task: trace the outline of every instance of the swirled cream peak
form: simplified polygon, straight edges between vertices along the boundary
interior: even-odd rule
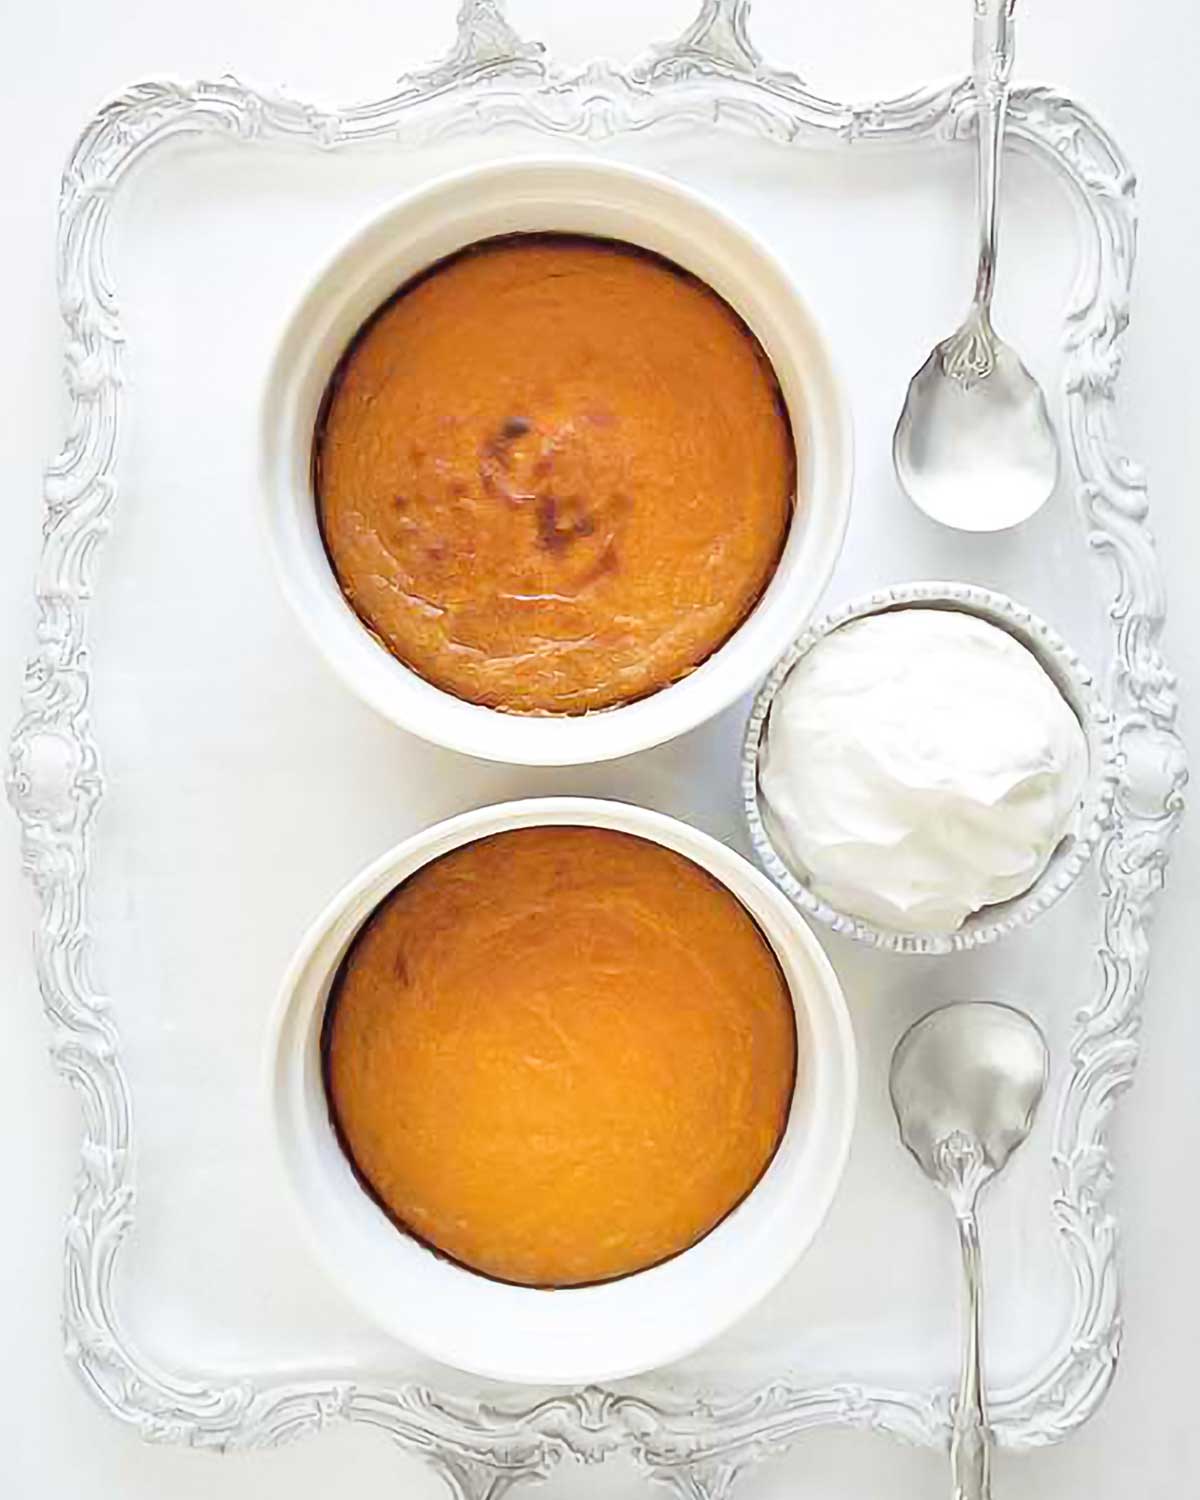
[[[823,637],[791,670],[772,705],[760,766],[760,786],[766,820],[781,857],[829,905],[896,931],[953,932],[972,911],[1019,895],[1033,884],[1078,816],[1089,763],[1085,736],[1072,710],[1036,658],[1007,632],[969,613],[913,606],[856,620]]]

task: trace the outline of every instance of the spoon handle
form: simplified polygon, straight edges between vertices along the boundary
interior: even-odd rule
[[[972,73],[977,107],[977,135],[979,159],[978,192],[980,247],[975,297],[978,304],[986,311],[990,306],[995,272],[998,188],[1004,121],[1013,62],[1015,35],[1014,11],[1016,0],[974,0]]]
[[[972,1208],[957,1215],[965,1285],[964,1342],[961,1378],[950,1445],[950,1454],[955,1500],[990,1500],[990,1435],[986,1419],[981,1366],[981,1263],[977,1218]]]

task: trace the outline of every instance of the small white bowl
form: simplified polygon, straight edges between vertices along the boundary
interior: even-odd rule
[[[286,974],[269,1042],[269,1103],[284,1169],[320,1257],[346,1295],[402,1342],[447,1364],[481,1375],[516,1382],[576,1384],[613,1379],[676,1361],[721,1332],[772,1289],[794,1265],[822,1224],[843,1171],[856,1112],[857,1070],[853,1033],[837,978],[802,916],[751,864],[713,838],[671,818],[628,804],[580,798],[547,798],[491,806],[447,820],[408,840],[370,866],[338,895],[309,930]],[[793,996],[802,1064],[783,1141],[766,1173],[746,1199],[698,1244],[657,1267],[602,1285],[549,1291],[498,1283],[441,1258],[394,1226],[357,1181],[331,1126],[322,1073],[321,1027],[332,980],[356,932],[381,899],[420,866],[454,848],[504,829],[563,824],[611,828],[644,837],[689,857],[720,880],[754,917],[779,959]]]
[[[357,694],[392,721],[423,738],[481,758],[530,765],[591,763],[648,748],[695,727],[747,691],[811,614],[834,568],[848,521],[852,452],[848,407],[820,331],[784,270],[752,237],[715,207],[667,179],[595,159],[516,160],[449,176],[393,206],[358,232],[313,279],[284,332],[268,381],[264,404],[262,485],[277,568],[290,603],[333,668]],[[796,445],[798,505],[778,569],[755,609],[725,644],[688,676],[643,700],[576,717],[516,716],[464,701],[433,686],[396,659],[364,626],[342,595],[321,539],[311,483],[313,433],[323,395],[337,363],[360,326],[393,292],[425,268],[467,245],[499,234],[560,230],[616,239],[658,252],[696,275],[727,300],[754,332],[774,367],[790,416]]]
[[[891,587],[850,602],[822,619],[798,639],[772,670],[754,701],[744,739],[742,769],[743,804],[756,856],[773,881],[802,911],[842,934],[880,949],[911,954],[944,954],[979,947],[1029,924],[1063,897],[1090,860],[1111,812],[1117,777],[1116,750],[1111,719],[1087,669],[1057,633],[1036,615],[1003,594],[963,583],[919,582]],[[854,619],[912,606],[969,612],[1006,631],[1029,650],[1052,679],[1083,728],[1089,757],[1089,777],[1077,829],[1063,838],[1042,874],[1027,891],[1008,901],[981,908],[952,933],[905,933],[888,929],[834,908],[814,894],[800,874],[785,862],[774,843],[759,786],[759,757],[774,699],[791,669],[825,636]]]

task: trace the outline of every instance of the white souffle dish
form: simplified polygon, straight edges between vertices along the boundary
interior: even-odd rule
[[[848,519],[852,461],[851,425],[846,399],[820,332],[801,296],[776,260],[741,227],[704,199],[663,177],[597,159],[516,159],[448,176],[391,207],[353,235],[332,261],[316,273],[283,333],[267,383],[263,415],[262,485],[273,552],[287,598],[326,659],[352,690],[392,722],[425,739],[485,759],[528,765],[579,764],[627,755],[681,734],[719,712],[751,687],[812,614],[837,562]],[[362,623],[341,592],[320,535],[312,484],[313,433],[328,382],[350,342],[371,313],[414,276],[458,249],[499,234],[566,231],[618,240],[658,253],[697,276],[725,299],[755,334],[774,369],[787,407],[797,451],[797,506],[779,566],[756,607],[727,641],[689,675],[638,701],[579,716],[521,716],[466,702],[432,685],[390,654]]]
[[[795,1265],[826,1217],[845,1165],[855,1116],[858,1070],[853,1033],[838,980],[802,915],[758,870],[717,840],[679,821],[633,805],[583,798],[543,798],[490,806],[449,819],[412,837],[368,867],[335,897],[305,935],[284,979],[271,1031],[268,1056],[268,1102],[285,1174],[317,1253],[346,1296],[402,1342],[451,1366],[504,1381],[572,1385],[611,1380],[676,1361],[725,1330],[771,1290]],[[359,1183],[334,1133],[323,1079],[320,1034],[332,982],[354,936],[381,899],[415,870],[452,849],[501,831],[540,825],[581,825],[618,830],[651,840],[689,858],[722,882],[754,918],[780,961],[793,999],[802,1065],[783,1138],[771,1165],[747,1197],[703,1239],[671,1260],[617,1280],[587,1287],[545,1290],[497,1282],[443,1258],[396,1228]]]
[[[743,805],[755,853],[764,870],[800,911],[840,933],[880,949],[911,954],[947,954],[982,946],[1025,926],[1056,903],[1075,882],[1091,858],[1112,809],[1117,773],[1116,752],[1110,716],[1086,667],[1050,626],[1007,596],[972,585],[949,582],[918,582],[890,587],[852,601],[820,620],[797,640],[769,674],[752,706],[743,744],[742,779]],[[1025,647],[1050,678],[1083,730],[1089,764],[1077,826],[1057,845],[1044,870],[1027,890],[1011,899],[979,908],[952,932],[904,932],[877,925],[853,913],[836,909],[813,891],[800,872],[784,860],[760,786],[760,761],[773,704],[791,670],[824,638],[850,622],[888,612],[915,608],[946,609],[972,615],[1002,630]]]

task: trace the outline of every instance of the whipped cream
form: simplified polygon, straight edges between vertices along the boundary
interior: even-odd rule
[[[951,932],[979,908],[1012,898],[1032,886],[1079,817],[1088,768],[1087,740],[1074,713],[1036,658],[1008,633],[969,613],[916,606],[849,622],[820,640],[791,670],[773,701],[760,761],[759,781],[765,821],[779,854],[815,894],[839,910],[903,932]]]

